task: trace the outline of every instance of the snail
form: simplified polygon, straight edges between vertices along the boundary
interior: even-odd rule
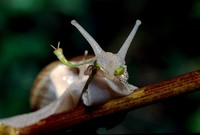
[[[62,48],[58,48],[60,47],[60,41],[57,48],[53,47],[55,49],[54,53],[63,64],[59,63],[55,63],[51,64],[42,72],[41,71],[42,76],[45,76],[43,80],[38,76],[39,80],[37,79],[32,90],[31,99],[31,104],[34,109],[40,108],[46,105],[52,98],[56,99],[66,90],[70,89],[69,86],[74,84],[78,85],[83,79],[84,83],[80,86],[75,86],[77,87],[72,89],[80,88],[74,93],[80,93],[76,95],[72,95],[72,97],[80,96],[81,92],[88,77],[88,75],[83,74],[91,64],[95,61],[100,70],[97,73],[94,78],[89,85],[88,89],[83,93],[82,98],[84,104],[88,106],[105,102],[109,100],[118,96],[131,94],[130,93],[134,90],[138,88],[132,85],[127,82],[128,78],[128,74],[124,59],[127,52],[129,46],[135,34],[137,29],[141,22],[138,19],[135,26],[127,39],[117,54],[112,53],[103,51],[102,49],[94,39],[74,20],[70,21],[81,33],[86,39],[89,43],[93,49],[96,57],[90,58],[92,57],[86,59],[84,55],[82,59],[79,56],[79,61],[75,61],[69,62],[65,57],[62,52]],[[78,103],[80,98],[76,98],[76,102],[74,98],[73,103]],[[40,82],[44,82],[47,84],[42,86]],[[48,74],[42,73],[44,72],[48,72]],[[79,79],[77,77],[79,72]],[[76,70],[76,72],[72,70]],[[43,96],[41,99],[41,95]],[[45,77],[48,76],[48,78]]]
[[[135,25],[128,37],[118,52],[119,53],[114,54],[110,52],[105,52],[91,36],[73,19],[70,23],[75,26],[80,32],[84,36],[91,46],[93,50],[95,55],[88,55],[85,51],[85,55],[76,57],[68,61],[63,54],[62,49],[59,41],[57,48],[53,46],[55,54],[59,60],[51,63],[44,68],[38,75],[35,80],[31,92],[31,96],[30,101],[34,112],[29,113],[20,115],[5,119],[0,120],[0,124],[10,125],[16,127],[22,127],[30,125],[35,123],[42,119],[49,117],[51,115],[63,112],[64,111],[68,111],[77,107],[78,104],[82,101],[84,105],[89,106],[101,104],[106,102],[114,98],[128,95],[138,88],[128,83],[128,76],[127,67],[125,64],[125,56],[138,28],[141,23],[140,20],[137,20]]]

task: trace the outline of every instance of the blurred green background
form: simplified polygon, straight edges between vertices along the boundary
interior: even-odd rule
[[[57,45],[57,41],[61,41],[61,46],[64,50],[64,54],[68,58],[83,54],[84,50],[88,50],[89,54],[93,54],[91,47],[78,31],[70,23],[71,19],[75,19],[89,32],[105,51],[117,52],[133,27],[136,19],[140,19],[142,23],[128,52],[126,59],[130,77],[129,82],[139,87],[144,86],[158,82],[186,73],[200,69],[200,55],[199,51],[200,39],[200,0],[183,1],[179,0],[174,1],[170,0],[93,0],[0,0],[0,83],[1,87],[0,92],[0,118],[3,118],[23,113],[30,112],[29,99],[30,90],[34,79],[40,70],[52,61],[57,60],[53,53],[53,50],[49,44]],[[200,92],[195,92],[190,94],[184,95],[166,100],[162,102],[128,112],[124,120],[120,123],[108,130],[100,127],[97,131],[98,134],[109,133],[137,133],[180,132],[200,132]]]

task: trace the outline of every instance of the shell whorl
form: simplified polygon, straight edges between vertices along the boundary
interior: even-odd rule
[[[49,74],[58,64],[62,64],[58,61],[55,61],[46,66],[37,76],[32,86],[31,92],[30,95],[30,103],[32,110],[37,110],[47,105],[58,98],[56,95],[55,88],[55,87],[52,82],[49,76]]]

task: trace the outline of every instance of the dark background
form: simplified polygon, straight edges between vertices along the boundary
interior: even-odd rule
[[[136,19],[140,19],[142,23],[135,37],[126,57],[130,77],[129,82],[139,87],[144,86],[158,82],[186,73],[200,69],[200,55],[199,51],[200,37],[200,0],[183,1],[179,0],[174,1],[170,0],[73,0],[0,0],[0,87],[0,119],[18,114],[25,113],[30,111],[29,102],[29,95],[32,84],[39,71],[52,61],[57,60],[53,53],[53,49],[49,46],[52,44],[56,46],[58,41],[61,41],[61,46],[64,50],[64,53],[67,58],[71,58],[75,56],[80,55],[87,49],[89,54],[93,54],[91,47],[74,26],[70,24],[71,19],[75,19],[89,32],[105,51],[117,52],[130,32],[135,23]],[[200,132],[200,92],[193,93],[172,98],[156,104],[130,111],[122,122],[109,130],[100,127],[97,131],[99,134],[106,133],[152,133],[162,132]]]

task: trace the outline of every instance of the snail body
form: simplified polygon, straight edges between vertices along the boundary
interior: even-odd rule
[[[86,72],[90,72],[89,69],[90,64],[85,65],[72,68],[67,67],[59,61],[55,61],[46,66],[38,75],[36,78],[31,91],[30,102],[33,110],[37,110],[42,108],[54,101],[59,99],[62,104],[58,108],[55,113],[69,110],[75,108],[78,104],[81,98],[81,94],[84,86],[89,76]],[[119,96],[131,94],[130,93],[138,87],[133,87],[127,92],[125,87],[119,83],[111,81],[104,75],[103,71],[99,70],[90,84],[86,92],[82,96],[83,103],[88,106],[103,103],[111,99],[115,98]],[[79,56],[72,59],[71,58],[71,62],[75,63],[79,63],[86,59],[92,58],[94,56]]]
[[[127,67],[125,64],[125,57],[131,42],[141,22],[137,20],[135,25],[128,37],[118,52],[119,53],[114,54],[110,52],[105,52],[91,36],[74,20],[70,21],[80,32],[84,36],[91,46],[94,52],[94,56],[87,55],[76,57],[68,61],[63,54],[62,50],[63,49],[59,47],[59,43],[57,48],[53,47],[55,49],[54,53],[60,61],[56,61],[51,63],[44,68],[39,74],[36,78],[32,88],[31,93],[30,100],[32,109],[36,111],[0,120],[0,124],[7,125],[18,128],[28,126],[33,124],[52,115],[66,111],[76,108],[78,104],[82,101],[84,105],[89,106],[100,104],[104,103],[116,97],[128,95],[138,88],[133,85],[128,83],[128,76]]]

